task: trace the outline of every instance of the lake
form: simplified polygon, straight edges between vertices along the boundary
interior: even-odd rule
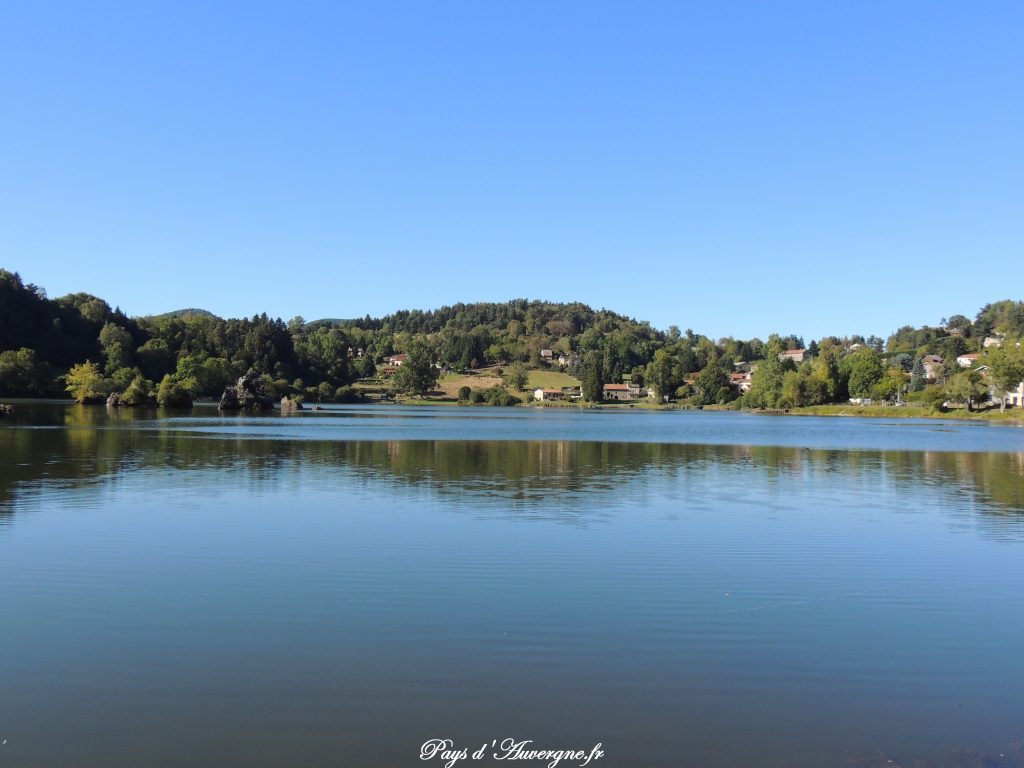
[[[705,768],[931,765],[1024,766],[1024,639],[1024,428],[963,422],[757,416],[731,413],[337,406],[285,416],[221,416],[209,405],[182,413],[132,412],[54,403],[21,403],[0,426],[0,766],[88,766],[441,766],[442,758],[420,761],[421,744],[441,737],[470,752],[510,737],[542,749],[603,750],[597,768],[698,766]],[[469,757],[456,765],[503,765]]]

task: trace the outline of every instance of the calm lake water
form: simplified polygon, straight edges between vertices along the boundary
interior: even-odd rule
[[[418,758],[422,742],[445,737],[470,750],[510,737],[550,749],[603,747],[597,768],[745,768],[912,764],[972,766],[962,749],[987,754],[991,766],[1022,766],[1013,744],[1024,739],[1024,429],[953,422],[750,416],[730,413],[644,412],[606,413],[532,409],[340,407],[282,417],[221,417],[213,407],[160,415],[59,404],[20,404],[14,417],[0,421],[0,737],[0,766],[200,766],[430,766]],[[489,759],[457,765],[504,765]]]

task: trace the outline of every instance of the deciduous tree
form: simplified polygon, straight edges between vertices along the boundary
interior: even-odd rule
[[[436,384],[439,372],[434,363],[430,349],[422,341],[411,341],[406,350],[406,359],[396,372],[394,378],[395,387],[399,392],[424,396]]]
[[[1006,393],[1017,388],[1024,379],[1024,352],[1021,348],[1009,343],[1005,343],[1000,346],[991,347],[986,351],[985,362],[988,366],[994,393],[1000,400],[1000,410],[1005,412],[1006,402]]]
[[[102,401],[107,395],[109,387],[100,372],[98,365],[90,361],[73,366],[65,377],[66,389],[78,403],[82,403]]]

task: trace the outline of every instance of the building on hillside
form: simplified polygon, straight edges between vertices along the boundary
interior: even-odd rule
[[[752,374],[749,371],[745,372],[737,372],[729,374],[729,385],[737,389],[742,393],[746,393],[751,388],[752,378]]]
[[[925,377],[928,382],[936,382],[942,373],[943,364],[943,360],[940,356],[934,355],[925,355],[921,360],[925,373]]]
[[[401,352],[400,354],[389,356],[385,358],[386,363],[391,366],[399,367],[407,360],[407,355]]]
[[[994,337],[985,337],[983,341],[983,347],[988,348],[994,346],[1001,346],[1003,342],[1003,337],[998,335]]]
[[[550,349],[540,349],[540,355],[541,359],[547,362],[551,362],[553,359],[553,351]]]
[[[795,349],[793,350],[787,350],[779,353],[778,357],[780,361],[791,360],[797,364],[801,364],[808,356],[806,349]]]
[[[962,368],[970,368],[977,362],[980,357],[980,353],[967,353],[960,355],[956,358],[958,366]]]

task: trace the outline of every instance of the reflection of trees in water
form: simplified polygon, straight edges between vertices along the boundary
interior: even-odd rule
[[[921,492],[963,504],[965,497],[983,514],[1004,516],[1018,524],[1024,517],[1024,454],[814,450],[779,447],[556,441],[291,441],[213,436],[164,428],[166,422],[139,420],[137,415],[108,414],[102,409],[76,407],[57,412],[49,428],[0,428],[0,512],[10,512],[18,496],[52,487],[82,487],[130,472],[165,473],[197,487],[243,486],[253,491],[278,487],[283,483],[324,482],[342,472],[369,486],[387,485],[421,489],[452,502],[496,499],[520,503],[524,511],[544,505],[583,512],[645,493],[668,478],[685,494],[691,481],[704,490],[720,482],[740,482],[749,489],[783,495],[797,483],[814,482],[818,487],[841,481],[849,488],[889,485],[908,493]]]
[[[1024,764],[1024,742],[1016,742],[999,752],[980,752],[967,747],[956,747],[949,749],[947,753],[939,758],[939,762],[923,759],[906,760],[890,756],[882,751],[866,754],[851,752],[847,754],[846,765],[851,768],[1021,768]]]

